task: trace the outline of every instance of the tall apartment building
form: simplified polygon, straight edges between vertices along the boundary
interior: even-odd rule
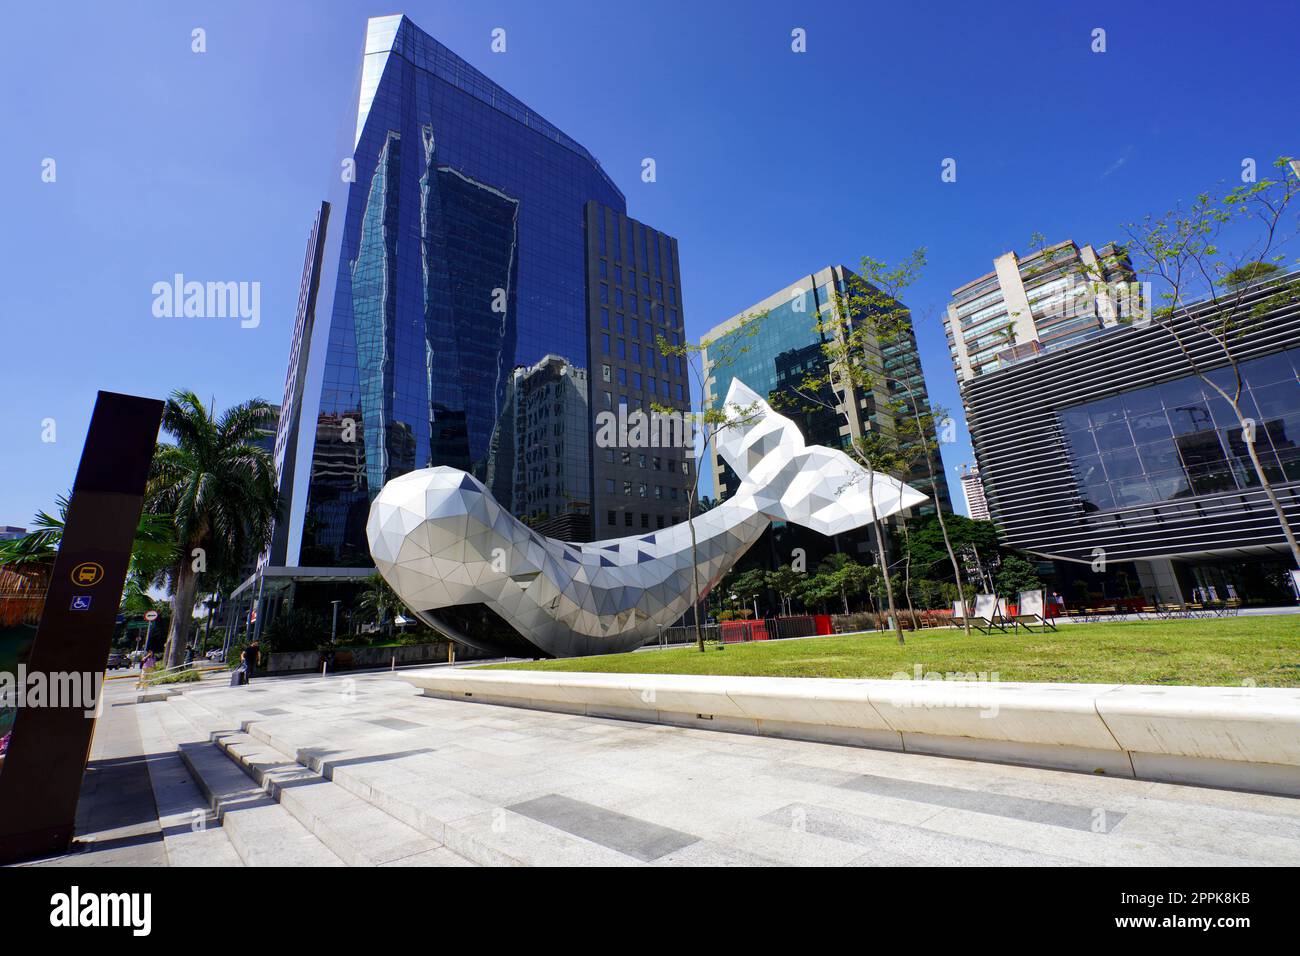
[[[588,316],[592,362],[591,436],[593,521],[595,537],[603,539],[670,526],[685,520],[693,477],[692,457],[672,429],[644,427],[639,434],[628,428],[615,428],[616,443],[609,443],[610,430],[599,428],[602,415],[633,424],[639,416],[661,425],[655,406],[687,413],[691,404],[688,372],[683,357],[664,354],[658,347],[660,337],[672,347],[684,343],[684,325],[677,240],[594,200],[586,205]]]
[[[323,164],[333,171],[334,189],[317,210],[307,245],[275,451],[283,507],[271,547],[236,595],[248,602],[272,599],[258,623],[272,618],[276,601],[293,593],[295,604],[336,597],[342,584],[362,582],[373,570],[364,529],[371,503],[386,481],[413,469],[444,465],[472,472],[506,507],[573,537],[607,533],[612,510],[620,527],[656,522],[658,514],[627,498],[597,500],[587,422],[603,397],[592,389],[603,366],[628,369],[627,401],[641,401],[632,372],[650,379],[647,363],[597,354],[602,341],[592,297],[600,294],[599,270],[618,264],[625,274],[621,295],[633,292],[655,329],[681,335],[680,278],[675,241],[626,217],[626,198],[585,147],[400,15],[369,19],[344,145]],[[601,257],[594,210],[636,248]],[[668,399],[676,401],[681,375],[670,369]],[[631,322],[632,312],[611,306],[611,321]]]
[[[980,477],[978,465],[963,466],[960,477],[969,518],[980,520],[987,520],[991,517],[988,504]]]
[[[818,315],[834,318],[836,290],[843,292],[853,272],[839,264],[807,275],[712,329],[705,336],[705,407],[716,407],[724,400],[732,379],[737,377],[797,422],[807,442],[844,448],[869,431],[895,428],[890,399],[900,394],[904,383],[916,395],[923,414],[930,406],[914,335],[909,331],[898,343],[877,344],[887,375],[898,383],[886,394],[846,385],[835,392],[827,388],[816,403],[792,400],[793,392],[808,375],[824,376],[828,362],[822,346],[835,322],[818,323]],[[932,486],[924,460],[917,462],[903,481],[941,501],[945,511],[951,512],[950,497],[941,456],[936,448],[931,465],[936,479]],[[712,447],[710,451],[716,494],[724,499],[737,490],[740,480]],[[873,547],[867,530],[833,546],[863,552]],[[804,546],[802,529],[786,528],[781,533]],[[749,318],[765,312],[755,330],[739,331]],[[922,514],[934,508],[927,502],[915,509]],[[737,336],[743,337],[743,351],[735,346]]]
[[[1133,281],[1133,269],[1125,252],[1112,243],[1097,250],[1067,240],[1022,257],[1011,251],[994,259],[994,270],[953,291],[944,321],[950,354],[960,383],[1049,350],[1068,345],[1142,313],[1145,303]]]

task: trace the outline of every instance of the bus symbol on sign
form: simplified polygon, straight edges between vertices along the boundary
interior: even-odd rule
[[[83,562],[73,569],[71,576],[73,583],[84,586],[92,586],[96,584],[103,578],[104,572],[103,566],[95,562]]]

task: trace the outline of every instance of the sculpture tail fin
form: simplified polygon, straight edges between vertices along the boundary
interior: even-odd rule
[[[874,516],[884,517],[924,502],[928,496],[883,473],[871,472],[840,449],[806,444],[797,424],[772,409],[765,400],[738,379],[732,379],[725,403],[729,422],[719,430],[715,439],[718,453],[745,484],[740,491],[751,496],[754,507],[771,518],[791,522],[829,534],[841,533],[870,523]]]
[[[730,422],[718,431],[716,439],[718,453],[742,481],[761,485],[769,480],[806,447],[804,437],[794,422],[773,410],[765,400],[737,378],[732,378],[724,404]]]

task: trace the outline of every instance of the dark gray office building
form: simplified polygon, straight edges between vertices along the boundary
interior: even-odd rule
[[[991,514],[1009,545],[1055,563],[1058,585],[1069,600],[1087,591],[1113,598],[1142,596],[1173,602],[1208,596],[1269,605],[1293,600],[1289,573],[1294,565],[1279,524],[1248,456],[1247,435],[1227,402],[1195,374],[1169,332],[1157,322],[1112,328],[1074,345],[1034,356],[963,382],[962,394]],[[1233,344],[1242,380],[1241,403],[1255,423],[1254,440],[1266,473],[1293,527],[1300,527],[1300,303],[1272,309]],[[1203,333],[1192,333],[1193,318],[1208,308],[1201,304],[1179,318],[1192,357],[1216,383],[1231,385],[1236,378],[1223,352]],[[1261,302],[1276,289],[1264,284],[1249,292],[1245,306]]]
[[[586,204],[588,326],[590,330],[593,497],[594,537],[602,539],[667,527],[685,520],[694,467],[680,437],[683,423],[657,413],[656,408],[688,413],[690,394],[688,370],[683,356],[666,354],[658,348],[660,338],[671,348],[684,343],[684,321],[677,240],[594,200]],[[615,444],[601,438],[610,432],[600,427],[601,416],[616,421]],[[639,417],[643,425],[639,434],[634,427]]]

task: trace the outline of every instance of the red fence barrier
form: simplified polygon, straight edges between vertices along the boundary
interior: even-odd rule
[[[759,640],[768,640],[769,636],[766,621],[760,620],[743,621],[727,621],[720,624],[722,643],[735,643]]]

